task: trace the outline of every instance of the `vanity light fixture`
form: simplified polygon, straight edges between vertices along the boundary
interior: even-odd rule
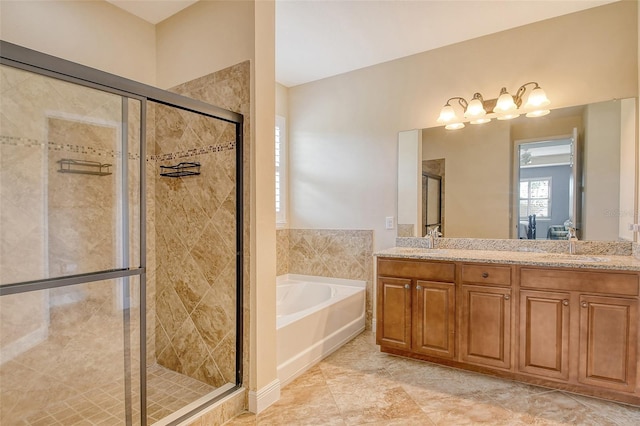
[[[550,110],[545,108],[550,102],[544,91],[537,82],[528,82],[519,87],[515,95],[511,95],[504,86],[501,90],[497,99],[484,100],[483,96],[477,91],[468,103],[463,97],[453,97],[448,99],[441,111],[437,121],[445,125],[445,129],[459,129],[465,127],[464,121],[468,121],[472,124],[481,124],[490,122],[493,117],[502,120],[509,120],[517,117],[524,113],[529,117],[539,117],[549,114]],[[450,101],[457,101],[463,112],[463,118],[459,117]],[[526,103],[522,106],[524,95],[530,85],[534,85],[527,99]]]

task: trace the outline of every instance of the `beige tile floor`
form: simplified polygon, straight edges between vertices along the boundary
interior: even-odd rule
[[[281,400],[258,415],[244,413],[227,423],[226,426],[250,425],[435,425],[462,425],[479,424],[502,425],[640,425],[640,408],[600,400],[518,383],[436,365],[382,354],[375,345],[372,332],[365,332],[281,390]]]

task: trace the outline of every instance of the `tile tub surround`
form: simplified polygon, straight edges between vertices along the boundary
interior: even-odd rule
[[[509,381],[420,361],[397,357],[379,352],[371,332],[364,332],[313,368],[282,389],[282,396],[280,400],[260,414],[245,413],[228,422],[225,426],[254,425],[414,425],[418,426],[474,424],[529,425],[533,424],[556,425],[590,424],[595,425],[635,425],[640,423],[640,408]]]
[[[366,327],[370,330],[373,316],[373,256],[373,231],[369,230],[296,229],[280,229],[276,231],[277,243],[277,275],[293,274],[350,279],[366,281]]]

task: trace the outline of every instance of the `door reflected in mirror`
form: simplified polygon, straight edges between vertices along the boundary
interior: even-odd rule
[[[517,235],[518,239],[567,239],[569,226],[581,229],[576,225],[576,205],[580,203],[580,191],[577,191],[579,160],[576,139],[572,136],[559,137],[533,141],[516,141],[515,175],[516,179],[514,186],[517,190],[517,203],[515,207],[518,213]]]

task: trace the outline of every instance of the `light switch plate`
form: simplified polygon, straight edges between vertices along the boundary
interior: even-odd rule
[[[385,222],[385,226],[387,230],[391,230],[394,229],[394,217],[392,216],[390,217],[386,217]]]
[[[638,232],[640,232],[640,224],[629,224],[629,228],[628,226],[629,231]]]

